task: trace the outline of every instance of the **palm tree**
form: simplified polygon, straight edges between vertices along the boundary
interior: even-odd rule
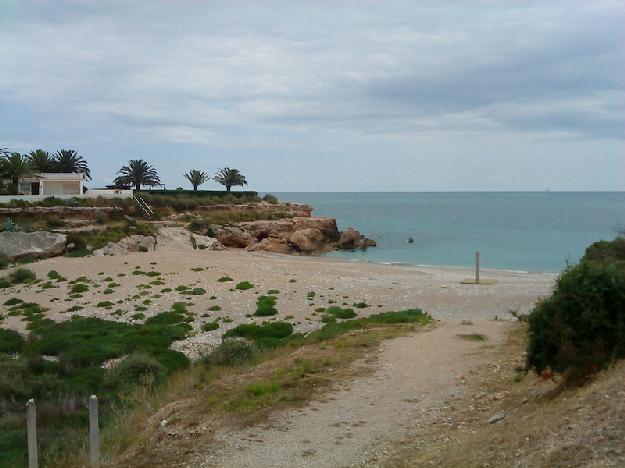
[[[55,169],[55,159],[47,152],[41,149],[38,149],[29,153],[28,157],[30,164],[34,171],[41,173],[49,172],[53,172]]]
[[[80,173],[84,174],[87,180],[91,180],[90,171],[86,161],[83,157],[78,155],[76,151],[61,149],[54,156],[53,170],[62,173]]]
[[[246,178],[237,169],[233,169],[226,167],[219,170],[214,177],[215,181],[225,186],[227,192],[230,192],[232,186],[242,186],[247,185]]]
[[[187,173],[183,176],[192,184],[194,192],[197,191],[198,186],[202,185],[209,180],[209,176],[205,172],[194,169]]]
[[[13,190],[17,193],[19,179],[33,174],[33,170],[27,157],[19,153],[4,153],[0,155],[0,175],[5,178],[10,179],[13,186],[14,186]]]
[[[123,166],[118,172],[119,176],[114,180],[115,184],[124,185],[133,185],[136,190],[140,190],[142,185],[153,186],[160,185],[160,179],[155,169],[145,161],[141,159],[136,160],[130,160],[127,166]]]

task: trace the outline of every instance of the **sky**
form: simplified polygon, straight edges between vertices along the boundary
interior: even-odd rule
[[[625,190],[625,4],[622,0],[564,1],[441,0],[177,1],[61,1],[0,0],[0,146],[15,151],[74,149],[87,159],[93,176],[92,188],[110,183],[118,169],[130,159],[144,159],[153,164],[168,188],[188,187],[182,175],[192,168],[212,173],[225,166],[238,168],[249,180],[249,189],[261,191],[388,191]],[[201,188],[219,189],[213,181]]]

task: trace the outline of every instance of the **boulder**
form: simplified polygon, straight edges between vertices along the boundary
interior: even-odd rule
[[[12,261],[24,257],[49,257],[64,254],[67,237],[63,234],[44,231],[28,232],[0,232],[0,254],[5,256]]]
[[[228,226],[210,225],[216,239],[224,246],[227,247],[244,248],[251,244],[254,240],[247,231],[237,226]]]
[[[162,227],[158,230],[156,250],[181,251],[189,251],[197,249],[208,250],[223,250],[223,246],[216,238],[204,236],[192,233],[185,229],[180,227]]]
[[[336,248],[342,250],[346,250],[365,249],[370,246],[375,246],[377,245],[375,241],[367,238],[358,231],[350,227],[346,230],[341,233],[339,238],[335,245]]]
[[[316,228],[307,228],[294,232],[290,237],[290,242],[297,247],[298,250],[304,253],[311,253],[330,249],[323,232]]]
[[[132,252],[145,252],[154,250],[155,240],[152,236],[132,235],[123,239],[116,243],[110,242],[105,246],[97,250],[93,250],[92,254],[96,256],[109,256],[126,255]]]
[[[316,229],[320,231],[328,242],[335,242],[339,240],[340,234],[337,227],[336,219],[328,217],[297,217],[292,219],[293,231],[298,231],[306,229]]]

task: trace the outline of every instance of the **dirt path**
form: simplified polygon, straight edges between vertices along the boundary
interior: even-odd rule
[[[386,443],[402,433],[418,427],[423,418],[441,410],[453,399],[463,393],[465,387],[463,376],[488,359],[494,346],[503,343],[508,323],[493,321],[480,321],[471,326],[447,322],[430,331],[390,340],[382,345],[375,371],[367,377],[356,380],[349,387],[336,390],[323,401],[312,402],[308,407],[279,415],[267,424],[242,431],[217,434],[215,446],[189,466],[252,467],[334,467],[375,464],[384,457]],[[466,340],[456,335],[478,333],[488,338],[485,342]]]

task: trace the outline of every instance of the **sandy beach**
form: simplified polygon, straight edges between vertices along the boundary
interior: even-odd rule
[[[45,282],[49,271],[55,270],[68,281],[52,284],[55,288],[43,289],[38,284],[0,291],[0,302],[16,297],[48,308],[46,316],[56,321],[67,319],[73,314],[98,317],[111,320],[133,321],[132,315],[140,312],[147,317],[169,309],[176,300],[191,303],[188,308],[195,315],[193,336],[174,344],[174,348],[194,358],[219,342],[224,331],[241,323],[260,322],[265,318],[249,316],[255,311],[257,297],[273,289],[278,299],[276,319],[294,322],[296,331],[305,332],[321,326],[319,308],[334,305],[352,308],[354,304],[364,302],[368,307],[355,309],[360,316],[381,312],[413,308],[420,308],[439,320],[452,321],[494,319],[511,320],[510,309],[527,312],[538,299],[550,293],[556,275],[543,273],[526,273],[491,270],[482,272],[482,278],[497,280],[495,285],[462,285],[460,281],[473,275],[472,269],[449,267],[419,267],[353,262],[318,256],[296,256],[238,251],[164,250],[113,257],[51,258],[28,266]],[[89,288],[80,298],[70,299],[69,282],[80,277],[87,277]],[[18,316],[7,316],[2,326],[24,332],[26,323]],[[180,286],[205,289],[205,294],[189,296],[175,290]],[[200,330],[203,323],[216,320],[221,324],[218,330],[207,332]],[[244,291],[233,289],[240,281],[250,281],[255,287]],[[152,276],[132,273],[136,270],[154,272]],[[232,282],[218,282],[224,276],[232,278]],[[107,308],[97,305],[106,301],[112,304]]]

